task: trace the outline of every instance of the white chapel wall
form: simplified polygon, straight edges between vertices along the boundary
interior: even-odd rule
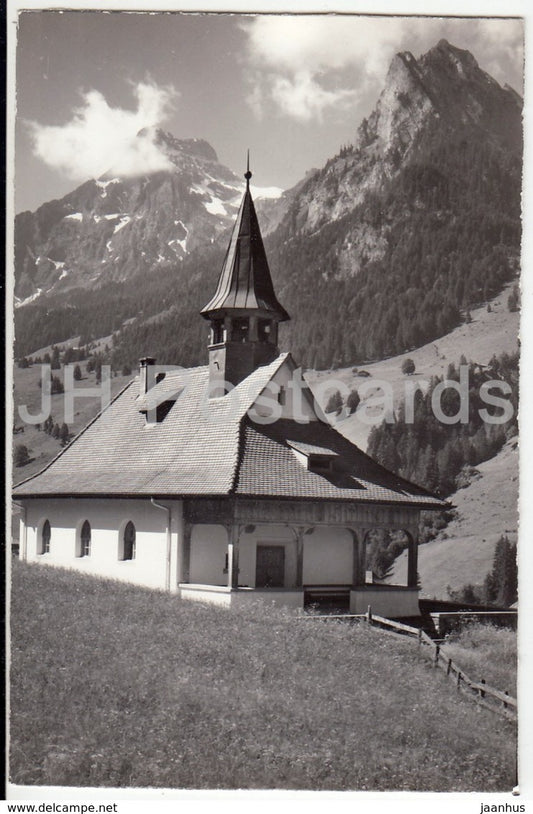
[[[190,567],[190,575],[189,579],[191,583],[215,585],[227,585],[228,577],[224,570],[228,548],[228,535],[225,526],[210,524],[196,524],[191,528]]]
[[[276,545],[283,546],[285,550],[285,580],[284,587],[289,588],[295,586],[296,576],[296,542],[294,533],[287,526],[262,524],[258,525],[245,527],[240,536],[239,547],[239,585],[255,588],[256,574],[256,554],[258,545]]]
[[[310,533],[303,536],[304,545],[303,564],[303,584],[351,584],[353,567],[353,540],[351,532],[347,529],[324,526],[316,526]]]
[[[28,561],[70,568],[78,571],[130,582],[148,587],[164,589],[167,575],[167,513],[155,508],[148,499],[143,500],[97,499],[68,498],[27,501],[26,530],[26,557]],[[160,501],[172,507],[171,562],[171,587],[175,588],[177,581],[177,557],[178,531],[181,524],[182,506],[180,501]],[[129,520],[136,526],[136,547],[135,558],[131,560],[119,560],[120,535]],[[88,520],[91,526],[91,548],[89,556],[76,556],[77,538],[84,520]],[[45,518],[49,521],[51,528],[50,553],[38,554],[38,535]]]

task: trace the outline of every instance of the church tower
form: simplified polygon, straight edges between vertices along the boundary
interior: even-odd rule
[[[209,361],[210,393],[212,397],[224,395],[224,381],[236,386],[258,367],[272,362],[279,354],[278,345],[278,323],[291,318],[278,301],[275,294],[250,188],[251,173],[248,166],[245,174],[246,188],[223,264],[215,294],[201,312],[202,316],[210,322]]]

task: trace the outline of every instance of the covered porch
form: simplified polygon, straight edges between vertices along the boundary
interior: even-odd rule
[[[411,507],[341,503],[258,499],[202,499],[185,502],[184,523],[178,578],[178,590],[182,598],[208,602],[228,607],[241,606],[259,599],[292,608],[300,608],[322,596],[342,596],[351,613],[365,613],[369,604],[377,615],[406,617],[419,615],[417,577],[417,545],[419,510]],[[377,584],[367,568],[368,535],[375,529],[402,530],[407,537],[408,569],[406,585]]]

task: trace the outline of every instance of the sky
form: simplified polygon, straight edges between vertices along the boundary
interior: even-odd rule
[[[166,161],[153,142],[150,129],[144,139],[136,136],[141,129],[159,126],[180,138],[205,138],[216,151],[220,161],[239,174],[245,170],[246,151],[249,147],[256,185],[290,188],[312,168],[321,166],[345,144],[353,142],[361,120],[373,110],[394,53],[408,49],[418,58],[444,37],[454,45],[471,50],[483,70],[522,93],[523,55],[523,23],[515,19],[340,15],[168,13],[40,10],[19,13],[16,64],[15,211],[33,210],[43,202],[62,196],[89,178],[97,177],[111,167],[125,176],[164,169]]]

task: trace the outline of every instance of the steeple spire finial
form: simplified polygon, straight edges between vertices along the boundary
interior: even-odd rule
[[[250,167],[249,156],[250,152],[248,148],[247,153],[247,167],[246,172],[244,176],[246,180],[247,184],[247,188],[249,188],[249,182],[252,176],[252,174],[249,167]]]

